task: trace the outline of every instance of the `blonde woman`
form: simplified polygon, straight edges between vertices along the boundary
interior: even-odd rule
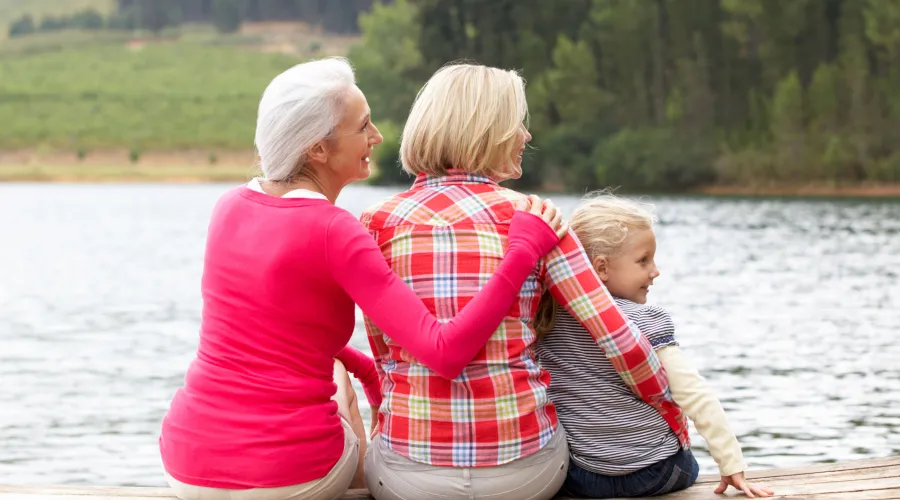
[[[535,363],[533,321],[542,293],[547,289],[585,328],[595,350],[611,360],[634,393],[657,410],[686,447],[687,432],[681,411],[668,396],[667,382],[650,344],[614,305],[577,240],[569,234],[535,267],[493,336],[466,366],[454,371],[435,371],[423,363],[404,340],[392,336],[367,317],[366,325],[385,397],[379,413],[379,435],[375,437],[366,458],[366,480],[371,493],[379,500],[408,499],[550,499],[564,483],[569,459],[566,436],[548,396],[549,375]],[[432,76],[418,95],[402,134],[401,157],[404,169],[417,177],[412,187],[363,213],[362,222],[375,238],[387,263],[415,292],[438,318],[449,318],[465,308],[502,261],[514,204],[525,197],[497,183],[521,176],[522,154],[531,136],[526,129],[527,107],[523,80],[516,72],[476,65],[460,64],[445,67]]]

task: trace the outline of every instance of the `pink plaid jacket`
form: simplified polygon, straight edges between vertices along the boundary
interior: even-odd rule
[[[428,369],[366,319],[366,326],[382,384],[383,402],[380,411],[381,438],[392,450],[415,461],[437,466],[484,467],[500,465],[536,453],[550,440],[557,427],[557,413],[548,398],[549,374],[536,364],[533,348],[536,337],[531,325],[541,296],[545,289],[587,329],[633,393],[659,410],[684,446],[688,446],[687,423],[681,410],[672,400],[664,370],[646,337],[621,313],[594,272],[578,240],[569,234],[541,261],[522,287],[519,298],[490,340],[458,378],[447,380]],[[514,211],[514,202],[525,197],[484,177],[453,171],[442,177],[419,176],[410,190],[392,197],[362,214],[361,221],[375,238],[389,265],[418,295],[439,320],[449,320],[468,303],[499,265],[507,244],[508,227]]]

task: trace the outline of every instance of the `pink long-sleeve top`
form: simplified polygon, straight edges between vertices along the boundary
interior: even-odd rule
[[[514,222],[521,237],[513,238],[514,227],[510,228],[510,245],[503,263],[481,292],[455,318],[441,325],[406,283],[391,272],[374,240],[352,215],[322,199],[273,197],[243,186],[227,192],[215,207],[208,231],[202,283],[203,310],[198,351],[163,421],[159,443],[165,471],[180,482],[200,486],[234,489],[277,487],[299,484],[325,477],[343,453],[343,432],[334,400],[333,359],[338,358],[363,382],[370,405],[381,405],[381,394],[371,358],[347,346],[355,325],[354,303],[358,304],[367,317],[425,364],[446,377],[456,377],[499,326],[536,261],[559,240],[546,224],[537,217],[519,211]]]

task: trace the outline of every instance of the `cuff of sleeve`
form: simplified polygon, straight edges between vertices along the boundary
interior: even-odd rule
[[[383,401],[382,396],[380,392],[380,387],[371,388],[367,387],[364,387],[364,391],[367,399],[368,404],[372,407],[380,407]]]
[[[742,472],[746,471],[748,468],[746,463],[742,460],[734,460],[736,461],[724,463],[719,466],[720,476],[730,476]]]

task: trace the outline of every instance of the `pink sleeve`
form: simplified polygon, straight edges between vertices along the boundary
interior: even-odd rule
[[[363,386],[369,405],[373,407],[378,407],[382,404],[382,399],[380,383],[373,359],[350,345],[346,345],[335,357],[344,364],[345,368],[357,378]]]
[[[335,279],[375,325],[433,371],[447,379],[456,378],[484,346],[500,324],[519,294],[521,287],[541,257],[558,243],[558,237],[540,217],[517,211],[513,221],[527,237],[514,239],[511,226],[509,248],[496,272],[474,298],[449,322],[441,324],[408,285],[392,272],[375,242],[361,224],[348,213],[340,213],[331,221],[326,238],[329,265]]]

